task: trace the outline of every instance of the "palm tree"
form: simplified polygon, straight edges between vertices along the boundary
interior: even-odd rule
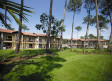
[[[82,27],[81,26],[78,26],[74,28],[77,30],[77,40],[78,38],[78,32],[81,31]]]
[[[67,0],[65,0],[65,5],[64,10],[63,21],[62,25],[61,36],[60,47],[60,51],[62,51],[63,38],[63,29],[64,25],[65,15],[66,10]]]
[[[54,24],[54,25],[51,29],[51,35],[54,39],[54,40],[59,36],[62,30],[63,32],[65,31],[65,27],[63,27],[63,31],[62,29],[62,24],[63,20],[57,20]],[[56,42],[54,41],[54,47],[55,49],[55,44]]]
[[[0,20],[2,23],[6,28],[10,28],[11,27],[7,24],[6,20],[10,21],[11,22],[10,18],[7,16],[7,12],[14,18],[17,23],[17,24],[21,25],[21,23],[17,17],[15,16],[18,15],[19,15],[20,11],[21,5],[15,2],[8,0],[0,0],[0,9],[1,9],[5,10],[5,14],[1,12],[0,13]],[[30,13],[32,13],[32,11],[28,9],[32,9],[30,7],[24,6],[23,11]],[[23,20],[28,21],[28,20],[25,15],[29,15],[25,13],[23,13],[22,17],[23,15]]]
[[[102,50],[101,47],[100,39],[99,30],[99,22],[98,15],[98,11],[97,0],[95,0],[96,13],[96,17],[97,29],[97,34],[98,46],[98,50],[101,51]]]
[[[23,26],[19,25],[19,29],[18,34],[16,47],[15,52],[15,54],[18,54],[19,50],[20,50],[21,38],[22,27]],[[24,3],[23,0],[21,0],[21,4],[20,15],[20,21],[22,25],[22,19],[23,7]]]
[[[50,0],[50,8],[49,17],[49,21],[47,34],[47,38],[46,49],[47,54],[49,51],[49,44],[50,34],[51,26],[51,22],[52,12],[52,8],[53,0]]]

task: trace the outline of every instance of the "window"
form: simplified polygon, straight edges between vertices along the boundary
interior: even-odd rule
[[[42,42],[42,39],[39,39],[39,42]]]
[[[6,36],[6,40],[8,41],[12,41],[12,36]]]
[[[42,45],[40,43],[39,48],[42,48]]]
[[[29,48],[33,48],[33,44],[29,44]]]

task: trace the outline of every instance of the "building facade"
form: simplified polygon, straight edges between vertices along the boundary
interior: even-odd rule
[[[20,48],[23,49],[45,49],[46,47],[47,36],[45,34],[31,33],[26,32],[22,32]],[[0,49],[15,49],[16,47],[17,39],[18,35],[18,31],[13,30],[1,29],[0,30]],[[51,35],[50,40],[50,42],[49,47],[52,48],[59,48],[59,40],[61,39],[57,38],[53,38]]]
[[[67,44],[65,44],[65,46],[70,48],[72,46],[74,48],[84,48],[84,44],[86,48],[98,48],[98,44],[97,39],[87,39],[85,43],[85,39],[72,39],[72,42],[71,39],[68,39]],[[101,44],[102,48],[107,48],[107,45],[105,40],[100,39]]]

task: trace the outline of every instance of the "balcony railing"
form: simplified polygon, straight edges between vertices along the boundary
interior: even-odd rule
[[[28,48],[36,48],[32,46],[31,46]]]
[[[35,40],[30,40],[27,42],[35,42]]]
[[[50,43],[59,43],[61,42],[54,41],[50,41]]]
[[[3,40],[5,41],[12,41],[12,38],[7,38],[5,39]]]

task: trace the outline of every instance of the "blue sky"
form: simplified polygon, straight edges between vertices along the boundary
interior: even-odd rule
[[[35,26],[35,25],[40,23],[40,16],[42,13],[46,13],[49,14],[50,0],[24,0],[24,4],[27,6],[34,8],[33,11],[36,12],[30,15],[32,16],[28,16],[29,21],[28,23],[24,22],[22,22],[30,28],[30,30],[28,31],[25,32],[35,33],[33,32],[38,33],[44,33],[41,31],[36,29]],[[82,28],[82,29],[79,33],[79,37],[82,36],[84,36],[86,32],[86,29],[87,25],[85,24],[81,24],[83,23],[83,19],[86,15],[87,16],[86,10],[83,7],[82,5],[81,12],[77,14],[75,14],[74,29],[74,39],[78,38],[77,37],[77,31],[75,29],[76,26],[81,26]],[[53,0],[53,11],[52,15],[59,20],[61,20],[63,18],[64,8],[65,0]],[[66,11],[65,22],[66,28],[66,32],[64,32],[64,38],[69,38],[69,39],[71,38],[72,24],[73,16],[73,12],[70,12]],[[103,35],[105,39],[108,39],[110,34],[110,28],[109,30],[105,30],[105,32],[102,32],[102,36]],[[91,33],[95,35],[97,35],[95,26],[90,26],[89,33]],[[12,27],[14,27],[16,31],[17,29],[18,31],[18,27],[19,27],[16,23],[12,18],[13,17],[9,17],[12,19]],[[21,0],[10,0],[13,1],[20,3]],[[91,12],[93,16],[94,15],[96,14],[95,11],[95,10]],[[109,25],[108,25],[109,27],[111,26]],[[4,28],[2,27],[0,27],[0,28]]]

